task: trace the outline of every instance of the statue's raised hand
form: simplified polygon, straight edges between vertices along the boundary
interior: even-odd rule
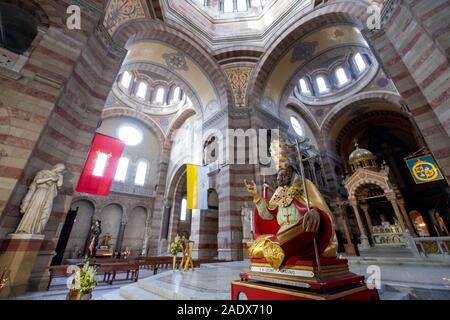
[[[256,184],[253,180],[250,183],[245,180],[244,181],[245,185],[248,192],[253,196],[253,199],[256,203],[260,198],[261,197]]]

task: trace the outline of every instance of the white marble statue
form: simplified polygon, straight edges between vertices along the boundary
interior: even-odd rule
[[[20,208],[20,212],[24,214],[20,223],[15,233],[42,234],[49,218],[52,208],[54,198],[57,196],[58,190],[63,184],[63,173],[65,169],[64,164],[57,164],[52,169],[39,171],[36,175],[31,185],[27,194],[23,200]]]
[[[253,225],[252,227],[253,221],[252,217],[253,213],[253,209],[247,204],[249,203],[245,203],[243,207],[242,205],[241,212],[241,217],[243,229],[243,241],[244,243],[251,242],[253,239]]]

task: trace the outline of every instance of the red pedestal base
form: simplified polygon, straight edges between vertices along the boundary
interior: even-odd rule
[[[369,289],[364,285],[360,285],[349,288],[344,288],[327,292],[318,292],[310,291],[271,284],[263,284],[258,282],[248,281],[234,281],[232,284],[232,300],[244,300],[240,296],[243,292],[248,300],[370,300],[375,301],[380,299],[376,289]]]
[[[250,267],[251,271],[240,275],[241,280],[232,282],[232,300],[242,300],[240,295],[244,293],[248,300],[379,300],[379,296],[376,289],[369,289],[365,283],[364,277],[350,272],[348,266],[348,261],[345,259],[321,259],[319,266],[317,261],[313,260],[294,260],[290,261],[280,270],[275,270],[269,266],[266,262],[260,259],[252,259],[252,263]]]

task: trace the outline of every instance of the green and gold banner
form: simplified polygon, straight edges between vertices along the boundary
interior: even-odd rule
[[[445,179],[444,178],[434,158],[430,154],[406,160],[409,169],[414,179],[416,184],[420,184],[433,182]]]

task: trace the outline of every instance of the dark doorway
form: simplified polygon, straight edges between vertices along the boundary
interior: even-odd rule
[[[66,247],[69,240],[70,234],[72,230],[79,208],[78,206],[76,209],[70,209],[68,213],[64,224],[62,228],[58,243],[56,249],[56,253],[57,253],[52,260],[51,265],[60,265],[62,262]]]

